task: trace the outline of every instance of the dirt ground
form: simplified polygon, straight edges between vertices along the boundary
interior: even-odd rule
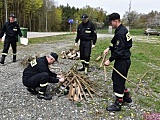
[[[88,101],[83,100],[81,103],[74,102],[69,100],[67,96],[63,95],[59,97],[54,93],[52,101],[39,100],[36,96],[31,94],[27,91],[25,86],[23,86],[22,81],[22,73],[24,69],[20,63],[25,57],[25,56],[38,54],[41,56],[47,55],[51,52],[56,52],[60,54],[62,50],[67,50],[74,45],[73,41],[69,41],[65,42],[49,43],[38,44],[34,44],[26,46],[18,46],[18,60],[16,63],[12,63],[12,56],[8,54],[4,65],[0,65],[0,77],[1,75],[0,84],[0,120],[119,120],[124,113],[118,112],[106,112],[105,107],[113,102],[112,95],[112,83],[110,79],[111,75],[111,71],[107,71],[107,81],[104,81],[104,77],[103,70],[96,68],[92,63],[90,67],[90,71],[88,75],[92,80],[96,81],[101,84],[99,93],[103,95],[109,95],[109,97],[100,97],[94,96],[94,100],[90,99],[90,97]],[[136,116],[129,114],[123,118],[123,120],[133,120],[131,119],[137,120],[141,118],[144,111],[142,107],[133,101],[133,103],[124,105],[122,110],[129,111],[134,111],[134,113],[137,113]],[[74,60],[62,59],[59,56],[59,63],[55,64],[54,66],[62,68],[63,72],[67,72],[75,63],[79,62],[78,60]],[[51,92],[55,92],[51,90],[53,90],[57,84],[50,84],[50,88]],[[78,67],[80,67],[80,63],[79,65]]]

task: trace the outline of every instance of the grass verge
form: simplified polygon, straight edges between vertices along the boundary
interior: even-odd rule
[[[133,99],[134,97],[137,103],[138,103],[145,108],[146,108],[147,106],[148,110],[160,112],[160,105],[159,107],[160,100],[159,96],[160,96],[160,53],[160,47],[159,40],[160,42],[160,37],[156,37],[157,39],[157,44],[156,42],[152,43],[146,42],[146,40],[143,41],[145,42],[134,42],[133,40],[133,46],[131,49],[132,56],[131,57],[132,63],[129,72],[128,78],[133,82],[137,84],[137,86],[134,85],[129,82],[127,82],[127,86],[131,89],[133,95]],[[107,39],[98,41],[95,48],[92,52],[92,61],[94,61],[103,50],[109,46],[111,38],[107,38]],[[140,90],[136,93],[135,92],[137,88],[138,84],[140,86]],[[109,57],[111,55],[108,55],[108,59]],[[96,64],[99,65],[100,63]],[[109,69],[111,68],[106,68]]]

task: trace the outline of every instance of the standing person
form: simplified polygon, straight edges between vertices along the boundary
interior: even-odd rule
[[[95,27],[93,23],[89,21],[88,16],[85,14],[83,14],[81,18],[82,18],[82,22],[79,25],[77,29],[77,35],[75,41],[75,46],[78,46],[78,42],[80,38],[80,47],[79,45],[80,53],[80,59],[82,64],[82,68],[78,69],[78,71],[85,71],[85,74],[87,74],[89,65],[91,50],[91,49],[95,47],[95,44],[97,40],[97,35]]]
[[[15,43],[18,42],[18,34],[21,38],[22,36],[22,34],[19,26],[16,22],[15,19],[15,15],[13,14],[12,13],[9,17],[9,21],[4,24],[1,31],[0,36],[0,42],[3,36],[5,32],[5,34],[6,34],[4,42],[4,47],[2,53],[2,55],[0,63],[3,64],[4,64],[5,58],[7,56],[10,45],[11,45],[13,52],[13,62],[16,62],[17,44]]]
[[[105,50],[104,49],[104,54],[108,54],[109,50],[111,51],[111,55],[109,59],[110,60],[105,61],[104,65],[109,66],[110,64],[110,62],[114,61],[114,68],[118,70],[123,76],[127,77],[128,72],[131,62],[130,58],[131,54],[130,49],[132,46],[132,39],[127,29],[121,24],[120,19],[120,15],[117,13],[113,13],[109,15],[109,20],[112,26],[115,30],[115,34],[112,40],[111,39],[112,46],[108,46],[110,47]],[[131,97],[129,95],[127,88],[125,88],[125,82],[126,80],[122,77],[115,71],[113,69],[112,75],[113,87],[113,91],[116,97],[115,103],[112,105],[106,108],[106,110],[111,111],[119,111],[121,110],[121,106],[123,102],[131,103],[132,101]]]
[[[27,87],[27,90],[33,94],[37,94],[37,98],[40,99],[50,100],[53,98],[48,94],[46,93],[47,85],[48,87],[47,83],[53,83],[64,82],[64,77],[62,75],[58,75],[55,73],[51,72],[48,66],[52,64],[58,60],[58,55],[56,53],[52,53],[47,56],[45,56],[32,60],[27,67],[27,68],[24,69],[22,78],[23,84],[23,85]],[[39,91],[36,91],[37,86],[38,87],[40,88]]]

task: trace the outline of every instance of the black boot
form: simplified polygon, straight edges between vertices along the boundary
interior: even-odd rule
[[[84,71],[85,75],[88,75],[88,72],[89,64],[86,64],[85,62],[85,70]]]
[[[16,55],[13,55],[13,62],[16,62]]]
[[[3,64],[4,64],[5,58],[7,56],[3,55],[2,55],[0,63]]]
[[[47,86],[44,86],[44,84],[40,84],[40,91],[39,89],[37,97],[38,99],[51,100],[52,98],[53,97],[48,94],[46,94]]]
[[[132,101],[131,96],[130,98],[130,94],[127,89],[124,90],[123,103],[127,102],[125,103],[131,103]]]
[[[37,92],[35,88],[31,88],[27,87],[27,90],[32,94],[38,94],[38,90]]]
[[[121,111],[121,107],[123,100],[124,99],[120,98],[117,97],[114,104],[110,106],[109,106],[105,109],[108,111]]]
[[[37,97],[38,99],[51,100],[52,98],[52,96],[48,94],[44,94],[38,93]]]
[[[85,70],[85,66],[83,61],[82,63],[82,67],[79,69],[77,70],[80,71],[84,71]]]

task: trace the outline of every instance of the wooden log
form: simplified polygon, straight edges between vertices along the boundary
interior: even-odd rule
[[[74,101],[79,101],[78,92],[78,85],[76,84],[75,90]],[[75,81],[75,83],[76,83],[76,82]]]
[[[72,79],[65,87],[58,95],[59,97],[63,91],[64,93],[64,91],[70,84],[75,78],[74,76]]]
[[[75,91],[75,87],[72,83],[69,90],[68,98],[71,100],[74,100]]]
[[[79,99],[80,102],[83,98],[82,99],[82,94],[80,88],[80,87],[81,86],[77,85],[78,92],[77,92]]]
[[[102,67],[104,63],[106,58],[106,54],[104,54],[102,61],[100,65],[100,67]]]
[[[77,82],[79,86],[81,91],[82,91],[83,94],[85,99],[87,100],[86,94],[85,93],[82,87],[82,86],[79,81],[77,77],[75,79]]]

